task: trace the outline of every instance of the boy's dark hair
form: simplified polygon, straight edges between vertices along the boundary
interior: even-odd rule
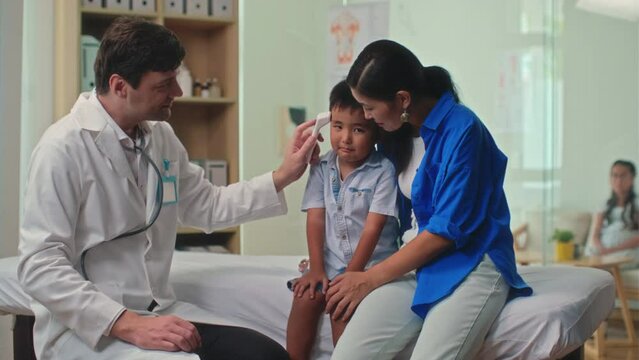
[[[161,72],[174,70],[179,66],[185,55],[184,48],[175,34],[170,30],[162,26],[137,17],[119,17],[113,21],[103,36],[94,65],[96,89],[98,94],[106,94],[109,90],[109,78],[114,74],[118,74],[132,86],[137,88],[144,73],[151,71]]]
[[[329,108],[332,112],[333,109],[349,109],[352,111],[360,111],[363,115],[363,110],[362,106],[353,96],[349,86],[345,80],[342,80],[334,86],[329,95]],[[380,130],[376,124],[371,120],[365,122],[370,125],[366,126],[372,131],[372,135],[375,142],[379,141]]]
[[[329,110],[336,108],[342,109],[346,108],[355,109],[362,109],[362,107],[353,96],[349,86],[344,79],[334,86],[330,93],[329,100]]]

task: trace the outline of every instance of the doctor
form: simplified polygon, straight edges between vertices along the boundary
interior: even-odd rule
[[[35,314],[34,345],[38,359],[287,359],[287,353],[276,342],[252,330],[235,327],[197,323],[204,312],[194,305],[178,302],[168,282],[177,225],[196,227],[209,232],[251,220],[282,214],[287,211],[282,189],[302,175],[306,168],[306,154],[312,152],[317,138],[304,131],[314,123],[309,121],[297,128],[280,167],[276,170],[250,180],[218,188],[205,180],[202,169],[190,163],[185,149],[167,123],[174,98],[181,96],[182,92],[176,81],[176,71],[186,52],[173,32],[157,24],[134,18],[116,19],[105,33],[95,62],[96,92],[81,94],[70,112],[46,131],[32,154],[26,193],[24,216],[20,231],[20,260],[18,275],[24,289],[33,299],[31,307]]]

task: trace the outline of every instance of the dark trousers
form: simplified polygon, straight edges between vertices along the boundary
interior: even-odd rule
[[[245,328],[230,326],[197,323],[193,323],[199,332],[202,340],[202,347],[196,352],[202,360],[222,360],[226,359],[233,360],[288,360],[289,356],[285,349],[275,341],[268,337],[256,331]]]

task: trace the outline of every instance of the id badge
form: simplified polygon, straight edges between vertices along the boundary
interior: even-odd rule
[[[177,186],[176,176],[162,176],[163,190],[163,200],[162,204],[165,205],[177,203],[178,199]]]
[[[168,174],[170,166],[170,161],[167,159],[163,159],[164,176],[162,176],[163,194],[163,198],[162,205],[165,205],[177,203],[178,199],[177,186],[177,181],[175,176],[169,176]]]

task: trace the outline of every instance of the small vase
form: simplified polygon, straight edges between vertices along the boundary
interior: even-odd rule
[[[573,241],[567,242],[563,242],[555,241],[555,261],[560,262],[564,261],[568,261],[574,259],[574,245],[575,245]]]

